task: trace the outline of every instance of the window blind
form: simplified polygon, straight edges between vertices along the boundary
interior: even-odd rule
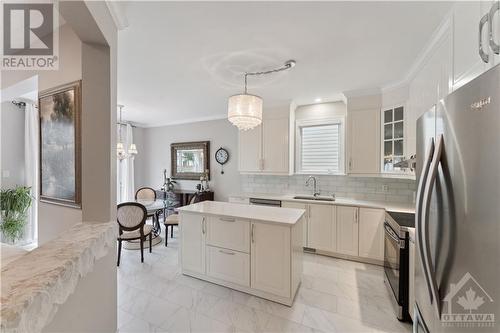
[[[341,152],[340,131],[340,124],[329,124],[327,125],[309,126],[301,128],[301,170],[304,171],[334,172],[340,172],[340,156]]]

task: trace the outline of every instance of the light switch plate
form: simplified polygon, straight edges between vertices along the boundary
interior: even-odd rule
[[[3,170],[2,175],[3,178],[9,178],[10,176],[10,171],[8,170]]]

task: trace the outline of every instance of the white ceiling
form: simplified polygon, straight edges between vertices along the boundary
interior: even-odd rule
[[[452,4],[448,2],[208,2],[122,2],[120,10],[123,22],[128,22],[128,27],[119,32],[118,73],[118,102],[124,105],[124,119],[147,126],[155,126],[226,117],[227,96],[241,92],[243,85],[242,72],[267,69],[282,65],[287,59],[295,59],[298,65],[290,71],[258,78],[249,77],[249,92],[264,97],[264,108],[287,105],[293,100],[298,104],[311,104],[317,97],[326,100],[338,100],[342,91],[379,87],[401,80]]]

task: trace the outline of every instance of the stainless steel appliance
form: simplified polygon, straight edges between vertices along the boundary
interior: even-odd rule
[[[454,92],[417,120],[417,161],[416,234],[415,291],[414,332],[500,332],[500,298],[500,96],[500,67],[496,66]]]
[[[410,321],[409,310],[409,228],[414,228],[415,214],[392,212],[388,211],[385,216],[384,227],[385,236],[384,239],[384,260],[385,282],[394,296],[395,306],[397,310],[397,318],[402,321]]]
[[[279,200],[266,199],[254,198],[250,198],[249,201],[250,205],[273,206],[271,207],[281,207],[281,201]]]

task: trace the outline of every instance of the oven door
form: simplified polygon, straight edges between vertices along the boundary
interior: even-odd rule
[[[384,240],[384,268],[387,280],[394,294],[396,300],[399,305],[401,305],[400,294],[399,290],[400,286],[400,272],[401,254],[400,247],[401,241],[397,234],[388,222],[384,222],[384,229],[385,233]]]

